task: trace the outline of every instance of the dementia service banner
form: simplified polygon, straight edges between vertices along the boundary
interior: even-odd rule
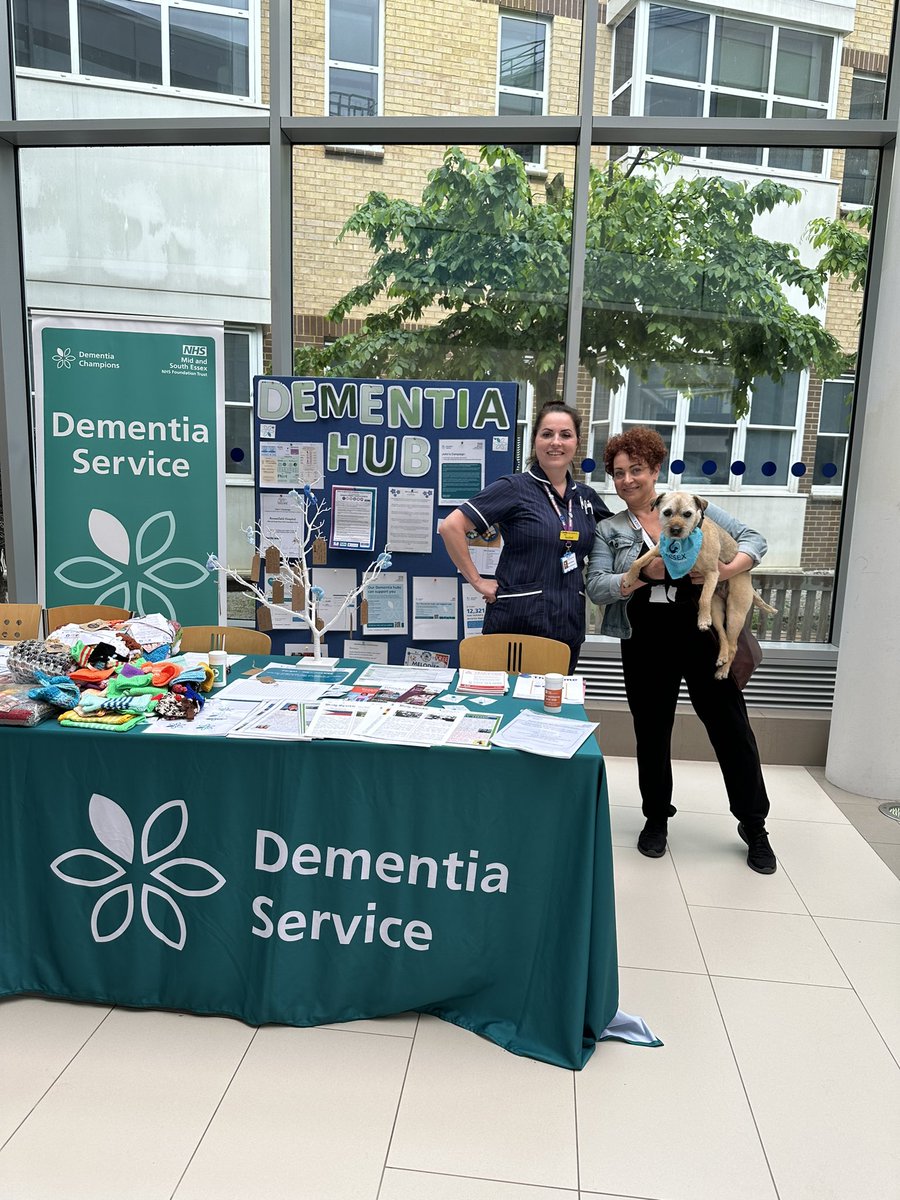
[[[205,568],[210,553],[224,556],[224,400],[223,333],[220,325],[46,314],[32,319],[36,391],[36,456],[38,511],[38,576],[42,602],[49,606],[71,603],[107,603],[143,613],[159,612],[184,624],[217,624],[223,598],[219,579]]]

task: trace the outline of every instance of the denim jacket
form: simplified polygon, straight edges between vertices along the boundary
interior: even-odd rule
[[[622,578],[630,566],[646,549],[641,528],[634,529],[627,510],[623,510],[598,524],[586,576],[586,591],[592,601],[606,606],[600,631],[603,635],[625,639],[631,637],[631,627],[627,614],[627,606],[631,597],[623,598],[620,590]],[[759,563],[767,550],[767,543],[761,535],[715,505],[710,503],[704,515],[721,527],[735,539],[739,550],[749,555],[755,564]]]

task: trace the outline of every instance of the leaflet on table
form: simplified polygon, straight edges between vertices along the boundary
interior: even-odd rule
[[[400,685],[408,687],[417,682],[451,684],[457,672],[452,668],[440,667],[410,667],[397,665],[371,664],[362,671],[356,682],[361,684]]]
[[[324,738],[353,740],[362,728],[374,722],[381,714],[380,707],[362,703],[324,699],[318,704],[315,714],[306,727],[306,736],[313,739]]]
[[[357,736],[369,741],[406,745],[438,745],[446,743],[455,729],[464,718],[448,712],[444,709],[427,709],[404,705],[396,705],[382,712],[381,717],[370,726],[358,732]]]
[[[509,684],[506,672],[502,671],[487,671],[472,669],[460,668],[457,686],[457,692],[484,692],[492,694],[503,694],[507,692]]]
[[[441,439],[439,443],[439,493],[438,504],[443,505],[457,505],[481,491],[484,485],[485,444],[484,439]]]
[[[464,711],[445,745],[482,749],[490,749],[492,740],[501,722],[501,717],[469,713]],[[443,712],[453,712],[451,708],[445,707]]]
[[[382,635],[399,635],[406,634],[408,630],[407,607],[407,576],[405,572],[383,572],[371,583],[367,585],[364,595],[366,607],[363,634],[375,633]]]
[[[331,526],[329,545],[332,549],[354,550],[370,552],[374,550],[376,525],[377,491],[374,487],[355,485],[332,485],[331,506]]]
[[[314,567],[311,572],[311,584],[320,587],[324,590],[324,598],[317,603],[317,615],[326,625],[336,616],[347,596],[357,588],[357,573],[355,568],[336,568]],[[356,611],[355,602],[343,609],[339,620],[333,628],[337,630],[352,631],[355,627]]]
[[[344,639],[343,658],[352,659],[374,663],[386,664],[388,660],[388,642]]]
[[[580,721],[536,712],[529,710],[520,712],[493,737],[493,745],[517,749],[544,756],[567,759],[571,758],[597,727],[597,722]]]
[[[485,598],[470,584],[462,582],[461,587],[463,611],[463,637],[480,635],[482,631],[486,605]]]
[[[299,740],[301,736],[301,705],[295,701],[264,701],[254,707],[251,713],[231,730],[227,736],[232,737],[284,740]]]
[[[253,706],[245,702],[224,700],[218,695],[208,699],[201,710],[193,720],[154,718],[143,726],[142,732],[147,733],[161,732],[173,734],[188,734],[198,736],[224,736],[250,713]]]
[[[445,640],[456,641],[458,633],[457,586],[455,577],[434,577],[416,576],[413,580],[413,620],[412,637],[417,640]]]
[[[389,487],[388,492],[387,540],[392,553],[402,552],[432,554],[432,528],[434,520],[434,488]]]
[[[353,668],[340,668],[335,665],[340,660],[312,660],[296,666],[270,662],[255,675],[256,680],[263,676],[278,682],[308,682],[341,683],[353,674]]]
[[[266,441],[259,444],[258,455],[259,487],[289,487],[308,484],[312,487],[320,486],[323,476],[323,443],[300,443]]]
[[[544,695],[544,675],[530,674],[522,674],[517,677],[513,694],[516,699],[542,700]],[[584,705],[585,695],[585,681],[583,676],[565,676],[563,687],[563,703]]]
[[[301,558],[305,537],[304,510],[289,493],[260,493],[260,524],[261,536],[259,546],[261,552],[271,545],[277,547],[284,558]]]
[[[347,700],[361,703],[404,704],[418,706],[425,706],[444,689],[445,684],[417,683],[411,686],[381,685],[366,685],[356,682],[346,695]]]
[[[307,702],[318,700],[328,690],[330,683],[321,679],[306,681],[276,678],[273,671],[264,671],[250,677],[239,678],[218,692],[218,699],[253,701],[268,700]],[[292,668],[280,668],[281,671],[290,671]]]
[[[421,649],[417,647],[406,647],[403,666],[428,667],[450,667],[450,658],[449,654]]]

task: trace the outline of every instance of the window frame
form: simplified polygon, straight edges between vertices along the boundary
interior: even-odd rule
[[[350,70],[375,75],[377,79],[376,94],[376,112],[372,116],[384,116],[385,37],[385,0],[370,0],[378,7],[378,40],[376,64],[364,64],[330,58],[327,52],[330,47],[330,36],[332,24],[332,8],[333,0],[325,0],[325,34],[324,115],[330,118],[331,73],[333,69],[342,70]],[[365,116],[353,118],[363,120]]]
[[[843,496],[847,472],[851,432],[849,428],[846,433],[823,431],[821,425],[825,387],[829,384],[848,385],[853,393],[856,388],[856,378],[849,374],[843,376],[822,381],[822,391],[816,423],[815,447],[811,477],[811,495],[818,497],[838,497]],[[834,477],[840,481],[829,484],[817,483],[815,479],[815,465],[818,454],[819,437],[841,438],[846,443],[842,469],[839,476]]]
[[[866,155],[874,155],[876,166],[876,171],[872,186],[873,196],[869,201],[853,201],[844,199],[844,193],[846,181],[846,153],[845,151],[844,167],[841,177],[841,193],[840,206],[843,211],[852,212],[864,208],[870,207],[874,201],[874,190],[877,186],[877,177],[880,166],[880,153],[876,150],[865,150]],[[851,82],[850,107],[852,109],[852,98],[853,88],[858,79],[884,84],[885,92],[884,100],[886,101],[887,83],[886,77],[875,72],[853,70]],[[848,109],[848,119],[853,119],[852,114]],[[884,101],[881,108],[884,112]]]
[[[549,107],[549,75],[550,67],[552,22],[550,17],[540,13],[522,12],[513,12],[499,8],[498,13],[496,71],[496,114],[500,116],[500,95],[513,95],[541,99],[541,111],[537,116],[547,116]],[[517,21],[542,26],[544,30],[544,51],[542,89],[524,89],[501,84],[501,64],[503,21]],[[539,156],[537,161],[523,159],[527,171],[542,172],[546,170],[546,145],[538,144]]]
[[[246,409],[249,419],[250,470],[246,473],[229,472],[227,461],[223,467],[226,488],[231,487],[255,487],[256,475],[255,444],[253,436],[253,377],[263,373],[263,357],[262,332],[260,327],[226,323],[223,330],[223,345],[227,345],[227,335],[247,336],[249,342],[248,351],[248,387],[246,400],[239,400],[223,397],[223,409]],[[223,361],[223,378],[225,369]],[[223,428],[225,419],[223,412]]]
[[[244,0],[244,7],[236,9],[197,0],[145,0],[160,10],[160,39],[162,70],[162,81],[158,84],[91,74],[81,71],[78,13],[78,0],[66,0],[69,18],[68,25],[70,71],[15,65],[16,75],[24,78],[60,80],[65,79],[84,85],[111,88],[145,94],[151,93],[229,104],[260,106],[261,102],[261,28],[260,0]],[[169,15],[172,10],[179,12],[190,11],[244,20],[248,28],[248,95],[188,88],[171,84],[171,64]]]

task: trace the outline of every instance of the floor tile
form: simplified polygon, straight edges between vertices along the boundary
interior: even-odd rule
[[[864,1006],[899,1063],[900,1061],[900,931],[894,924],[853,921],[819,917],[816,922]]]
[[[649,968],[707,974],[688,909],[670,855],[657,859],[648,859],[635,848],[616,847],[614,860],[619,967]]]
[[[897,877],[900,878],[900,845],[892,843],[887,843],[871,842],[871,847],[888,866]]]
[[[640,808],[621,805],[610,805],[611,836],[613,845],[634,848],[636,844],[638,836],[644,825],[644,819]]]
[[[410,1050],[408,1040],[392,1036],[351,1036],[336,1030],[277,1027],[260,1028],[174,1196],[176,1200],[296,1200],[300,1195],[315,1200],[376,1200]]]
[[[614,1043],[601,1044],[584,1070],[576,1075],[578,1139],[583,1192],[684,1200],[775,1200],[775,1193],[709,979],[695,975],[627,970],[621,972],[620,987],[664,1044],[662,1048],[640,1048]]]
[[[900,1171],[900,1146],[895,1119],[900,1107],[900,1072],[854,992],[843,989],[716,978],[713,982],[781,1200],[872,1200],[895,1195]]]
[[[735,822],[732,816],[682,812],[669,822],[669,850],[688,904],[792,913],[807,913],[803,903],[785,870],[777,870],[774,875],[762,876],[746,866],[746,848],[737,835]],[[841,826],[814,826],[805,822],[796,822],[797,829],[822,828],[844,830]],[[848,826],[845,832],[855,840],[859,836]],[[773,846],[777,855],[779,851],[777,840],[773,838]]]
[[[465,1030],[431,1017],[423,1017],[419,1023],[388,1160],[390,1167],[568,1189],[577,1188],[573,1082],[571,1072],[513,1055]]]
[[[709,973],[716,975],[849,988],[850,984],[812,918],[804,915],[697,906],[690,910]]]
[[[2,1146],[110,1013],[110,1007],[30,997],[13,997],[0,999],[0,1148]]]
[[[641,800],[638,788],[637,765],[634,758],[604,757],[609,804],[641,809]]]
[[[855,800],[847,802],[836,801],[837,806],[858,832],[869,842],[891,843],[900,845],[900,822],[886,816],[879,811],[879,800]]]
[[[170,1197],[190,1156],[255,1031],[237,1021],[164,1012],[114,1009],[0,1154],[0,1196],[16,1200],[158,1200]]]
[[[845,825],[848,821],[804,766],[763,764],[763,772],[771,807],[771,814],[782,819],[813,820]],[[681,811],[728,813],[727,797],[718,762],[678,760],[673,763],[674,790],[672,803]]]
[[[414,1012],[408,1012],[381,1017],[336,1023],[320,1026],[321,1028],[345,1031],[354,1033],[384,1035],[410,1038],[414,1036],[418,1019],[418,1014]]]
[[[900,881],[865,842],[852,826],[841,827],[823,823],[784,821],[768,821],[768,825],[774,847],[781,863],[812,915],[879,921],[900,922]]]
[[[385,1174],[378,1200],[578,1200],[578,1191],[566,1190],[463,1177],[393,1169],[389,1168]]]

